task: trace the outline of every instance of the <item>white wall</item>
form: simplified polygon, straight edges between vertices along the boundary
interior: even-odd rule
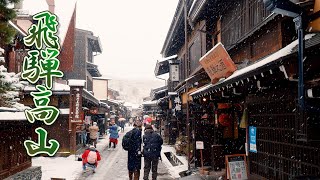
[[[107,92],[108,80],[98,79],[93,79],[93,89],[94,95],[97,99],[102,100],[106,100],[107,98]]]

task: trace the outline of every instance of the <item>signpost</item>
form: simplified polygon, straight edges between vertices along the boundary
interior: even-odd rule
[[[204,169],[203,160],[202,150],[204,149],[204,145],[203,141],[196,141],[196,149],[199,149],[200,151],[201,165],[201,170],[202,168],[201,173],[204,173]]]
[[[257,128],[253,126],[249,126],[249,140],[250,138],[249,151],[252,152],[257,153],[256,137],[257,132]]]
[[[77,124],[79,124],[83,123],[84,119],[84,114],[82,108],[82,96],[83,88],[85,84],[85,80],[80,80],[70,79],[72,80],[68,80],[68,85],[70,86],[69,109],[69,123],[70,143],[70,152],[75,155],[76,149],[76,128]]]
[[[199,61],[201,65],[205,70],[209,77],[210,77],[212,84],[214,84],[219,81],[220,78],[226,78],[230,76],[237,69],[234,63],[222,44],[220,42],[216,45],[208,52],[202,57],[201,57]]]
[[[234,180],[247,180],[248,178],[248,171],[246,159],[246,155],[244,154],[237,154],[233,155],[227,155],[225,156],[227,175],[227,179]]]

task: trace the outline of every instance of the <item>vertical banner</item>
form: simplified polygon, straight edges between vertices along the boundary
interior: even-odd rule
[[[171,99],[170,97],[172,104],[172,111],[174,117],[175,115],[175,117],[181,112],[182,108],[182,103],[180,97],[177,95],[173,95],[172,97],[171,95]]]
[[[169,76],[170,74],[170,80],[173,82],[178,82],[179,80],[179,64],[170,64],[170,71]]]
[[[256,139],[257,129],[257,128],[253,126],[249,126],[249,137],[250,141],[249,150],[251,152],[257,153]]]
[[[72,123],[82,124],[84,120],[82,109],[82,97],[83,87],[70,86],[70,104],[69,109],[70,107],[69,121]]]

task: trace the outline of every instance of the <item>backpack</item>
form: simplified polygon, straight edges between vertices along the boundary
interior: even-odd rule
[[[87,158],[87,162],[91,164],[95,164],[97,159],[97,155],[96,151],[90,151]]]
[[[131,131],[127,132],[123,138],[122,141],[122,146],[124,150],[128,151],[130,149],[132,141],[133,131],[132,129]]]

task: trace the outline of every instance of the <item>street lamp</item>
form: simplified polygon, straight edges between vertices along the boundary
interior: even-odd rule
[[[296,4],[288,0],[263,0],[264,3],[267,9],[268,10],[278,14],[280,14],[294,18],[293,21],[294,21],[296,30],[298,34],[298,40],[299,44],[298,51],[298,72],[299,76],[298,83],[298,100],[299,110],[303,110],[305,106],[304,98],[305,99],[304,87],[303,62],[303,53],[305,44],[304,43],[304,31],[305,23],[307,19],[306,14],[303,8]]]

